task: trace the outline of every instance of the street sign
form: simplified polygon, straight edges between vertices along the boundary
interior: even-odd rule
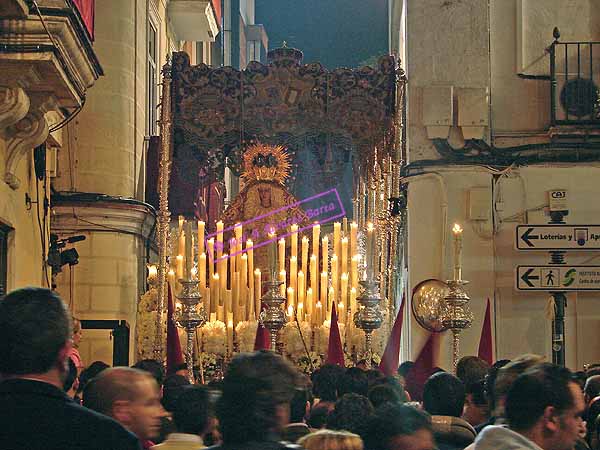
[[[567,265],[563,266],[549,265],[534,265],[524,266],[518,265],[515,270],[517,290],[528,291],[593,291],[600,290],[600,265]]]
[[[583,251],[600,251],[600,225],[562,225],[520,225],[516,227],[516,248],[519,250],[527,250],[558,251],[562,250]]]

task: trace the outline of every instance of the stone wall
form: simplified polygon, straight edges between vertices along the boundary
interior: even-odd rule
[[[448,160],[435,150],[432,138],[447,139],[454,148],[462,148],[467,137],[482,139],[489,145],[500,147],[549,142],[550,88],[548,81],[522,78],[519,73],[529,75],[548,74],[549,60],[543,49],[552,43],[552,30],[557,25],[561,30],[562,40],[598,40],[598,14],[593,0],[492,0],[488,2],[477,0],[408,0],[406,10],[407,37],[405,65],[409,79],[408,116],[408,140],[409,162],[418,164],[429,160],[424,169],[411,171],[409,179],[409,288],[428,278],[446,279],[451,275],[452,253],[451,227],[455,221],[464,225],[463,277],[472,282],[467,286],[475,319],[471,328],[463,333],[461,354],[477,354],[486,301],[490,297],[495,313],[492,320],[498,358],[510,358],[525,352],[541,353],[551,360],[551,321],[544,316],[548,293],[519,293],[514,288],[514,266],[521,264],[547,264],[547,253],[525,254],[514,249],[516,225],[524,223],[544,224],[549,221],[543,210],[549,189],[568,189],[570,213],[566,223],[595,223],[600,216],[598,175],[600,164],[548,163],[516,167],[502,173],[477,163],[477,158]],[[596,293],[569,293],[566,314],[566,358],[568,366],[580,369],[584,364],[600,360],[600,348],[589,343],[598,341],[600,314],[594,306]],[[411,317],[411,328],[404,334],[410,350],[405,356],[415,359],[427,336]],[[487,198],[487,220],[470,220],[469,194],[476,188]],[[451,336],[443,336],[441,367],[451,368]],[[588,263],[593,255],[568,253],[568,264]]]

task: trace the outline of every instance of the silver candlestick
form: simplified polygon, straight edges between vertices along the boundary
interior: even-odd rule
[[[277,337],[279,330],[286,324],[286,317],[282,307],[286,299],[280,295],[280,287],[284,282],[276,280],[275,272],[272,272],[271,280],[261,283],[266,287],[267,291],[262,297],[260,301],[266,305],[266,307],[259,315],[259,319],[263,326],[268,329],[270,334],[271,350],[276,352]]]
[[[443,327],[452,331],[453,335],[453,366],[455,373],[459,357],[460,334],[462,330],[470,327],[473,320],[473,315],[468,306],[470,299],[463,286],[467,284],[468,281],[457,279],[459,280],[448,280],[447,283],[449,290],[445,298],[445,304],[442,311],[442,318],[441,322]]]
[[[199,281],[180,279],[179,282],[182,287],[181,291],[177,297],[181,302],[182,306],[181,311],[176,312],[175,320],[178,327],[185,329],[187,336],[186,355],[185,355],[188,374],[188,379],[191,385],[194,383],[193,365],[193,346],[194,336],[197,328],[205,324],[207,320],[206,316],[200,302],[202,297],[198,289]]]
[[[365,351],[367,358],[367,368],[371,368],[372,352],[372,332],[381,327],[383,320],[383,315],[379,307],[381,300],[378,281],[373,279],[368,279],[359,282],[362,288],[361,295],[356,299],[360,307],[354,316],[354,324],[359,328],[363,330],[365,334]]]

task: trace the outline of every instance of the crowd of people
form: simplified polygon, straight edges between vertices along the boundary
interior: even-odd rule
[[[462,357],[454,374],[438,369],[417,389],[411,385],[412,362],[401,363],[396,376],[385,376],[377,369],[323,365],[309,376],[302,374],[284,358],[267,350],[234,356],[222,380],[203,385],[190,385],[184,365],[166,375],[160,362],[146,359],[130,367],[111,367],[99,361],[84,367],[72,344],[81,338],[81,324],[74,323],[64,302],[53,292],[36,287],[13,291],[0,300],[0,450],[106,449],[121,450],[148,448],[159,450],[181,449],[252,450],[306,449],[311,450],[473,450],[512,449],[547,450],[600,450],[600,365],[591,365],[586,372],[575,373],[530,354],[490,365],[476,356]]]

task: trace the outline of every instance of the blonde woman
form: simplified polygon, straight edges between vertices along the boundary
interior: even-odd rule
[[[72,318],[73,330],[72,343],[72,347],[68,356],[72,359],[77,369],[77,375],[79,375],[84,368],[78,348],[81,341],[82,335],[82,329],[80,320],[74,317]]]
[[[344,431],[336,431],[324,429],[305,436],[301,438],[298,442],[304,449],[309,450],[363,450],[363,443],[361,439],[358,435]]]

